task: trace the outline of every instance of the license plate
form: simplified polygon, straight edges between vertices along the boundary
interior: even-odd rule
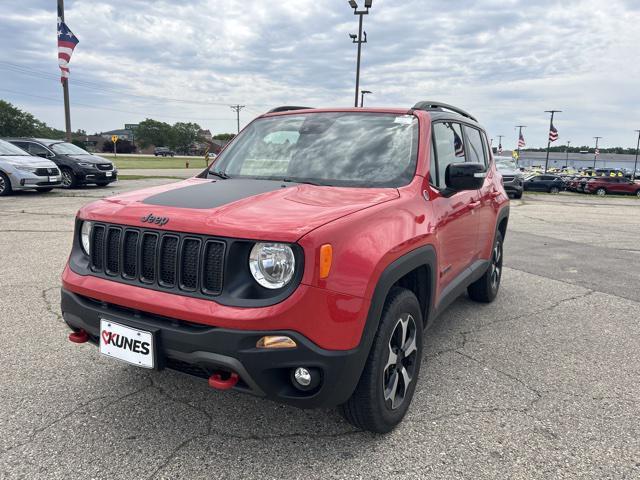
[[[49,182],[52,183],[56,183],[60,181],[60,177],[54,176],[50,176],[49,178]]]
[[[112,176],[112,172],[105,172],[105,176],[107,177],[111,177]]]
[[[100,353],[144,368],[154,368],[154,338],[151,332],[140,330],[110,321],[111,320],[101,319],[100,338]]]

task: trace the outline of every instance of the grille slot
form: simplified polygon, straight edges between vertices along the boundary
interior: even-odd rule
[[[107,235],[106,256],[106,270],[108,274],[115,275],[120,274],[120,248],[121,230],[118,228],[109,228]]]
[[[90,262],[91,270],[99,276],[111,278],[118,277],[120,281],[149,288],[170,291],[196,297],[221,295],[223,288],[223,271],[225,263],[226,245],[224,240],[190,234],[99,223],[94,223],[91,236],[91,249]]]
[[[91,262],[94,269],[99,271],[103,269],[104,255],[104,246],[105,226],[94,226],[92,230],[91,255]]]
[[[122,271],[123,277],[131,279],[135,278],[137,275],[138,242],[139,234],[137,231],[127,230],[124,235],[123,261]]]
[[[96,164],[96,165],[99,170],[108,171],[113,169],[113,168],[112,164]]]
[[[198,239],[190,238],[186,238],[183,242],[181,254],[181,258],[180,271],[181,275],[180,282],[180,287],[185,290],[194,291],[198,288],[198,271],[201,241]]]
[[[208,241],[205,245],[203,281],[202,288],[203,292],[213,295],[219,294],[222,290],[223,282],[223,271],[224,263],[225,243],[214,241]]]
[[[147,283],[154,283],[156,278],[156,250],[158,239],[158,235],[151,233],[144,233],[142,238],[141,253],[141,281]]]
[[[160,285],[170,287],[174,286],[176,282],[176,273],[178,247],[179,238],[174,236],[164,235],[161,241],[159,260],[159,281]]]

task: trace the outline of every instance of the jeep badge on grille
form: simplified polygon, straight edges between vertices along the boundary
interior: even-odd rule
[[[150,213],[146,216],[141,218],[141,221],[145,223],[151,223],[163,226],[169,222],[169,218],[167,217],[159,217],[155,216],[151,213]]]

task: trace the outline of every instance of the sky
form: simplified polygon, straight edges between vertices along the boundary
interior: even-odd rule
[[[554,144],[593,145],[593,136],[602,136],[600,146],[635,146],[636,129],[640,129],[640,0],[528,0],[375,0],[363,23],[369,41],[362,47],[361,88],[373,91],[365,100],[365,106],[409,108],[420,100],[437,100],[459,106],[477,117],[492,139],[504,134],[503,147],[512,148],[518,139],[515,125],[527,125],[524,134],[528,147],[546,146],[549,124],[548,109],[561,110],[554,122],[561,138]],[[290,104],[321,107],[352,106],[355,86],[356,47],[347,34],[357,32],[357,19],[346,0],[153,0],[65,0],[66,23],[80,40],[70,63],[71,127],[92,133],[114,129],[149,118],[169,122],[194,121],[215,133],[236,131],[236,118],[230,104],[241,104],[241,126],[274,106]],[[54,0],[2,0],[0,66],[0,97],[53,126],[63,130],[64,116],[56,46],[56,9]]]

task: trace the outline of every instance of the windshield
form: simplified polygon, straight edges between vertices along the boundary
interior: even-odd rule
[[[90,153],[75,145],[71,143],[63,142],[59,143],[56,143],[49,146],[54,152],[58,154],[75,155],[91,155]]]
[[[4,140],[0,140],[0,155],[5,156],[28,156],[29,154],[25,151],[14,145]]]
[[[517,170],[518,168],[514,160],[502,157],[504,158],[496,157],[498,158],[495,158],[497,170]]]
[[[404,115],[369,113],[311,113],[298,115],[289,115],[259,119],[250,124],[217,159],[210,171],[222,176],[306,182],[324,185],[363,187],[396,187],[410,183],[415,171],[418,136],[418,121],[413,115]]]

